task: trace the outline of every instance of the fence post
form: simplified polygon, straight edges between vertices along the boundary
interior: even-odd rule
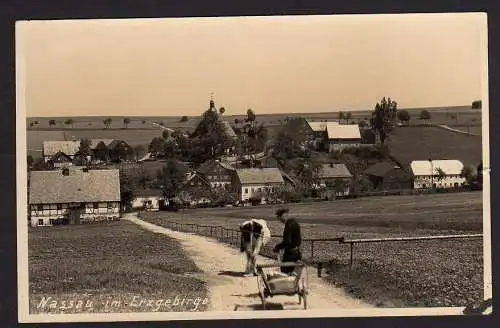
[[[350,245],[350,253],[349,270],[349,276],[350,278],[353,262],[353,251],[354,243],[351,242]]]
[[[311,259],[313,259],[314,249],[314,240],[311,240]]]

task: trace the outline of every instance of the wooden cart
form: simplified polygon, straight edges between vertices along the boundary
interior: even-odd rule
[[[293,296],[298,296],[299,304],[303,303],[304,309],[307,309],[307,296],[308,292],[307,271],[306,265],[301,262],[279,262],[275,264],[256,265],[257,275],[257,282],[260,296],[263,308],[264,310],[266,307],[266,298],[280,295]],[[270,274],[265,272],[265,269],[273,268],[278,269],[283,267],[295,267],[293,274],[285,277],[272,278]]]

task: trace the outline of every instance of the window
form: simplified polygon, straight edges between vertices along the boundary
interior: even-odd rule
[[[246,195],[248,192],[248,188],[244,188],[246,189],[244,191]]]
[[[99,207],[99,203],[93,203],[93,207],[94,209],[98,209]]]
[[[62,210],[62,204],[57,204],[57,210]]]
[[[43,205],[42,204],[38,204],[37,206],[37,210],[40,211],[44,210],[43,209]]]
[[[38,225],[44,225],[44,223],[43,219],[39,219],[38,221]]]
[[[112,202],[108,202],[107,204],[107,208],[110,209],[114,208],[113,207],[113,203]]]
[[[49,221],[50,225],[54,225],[55,220],[53,219],[49,219]]]

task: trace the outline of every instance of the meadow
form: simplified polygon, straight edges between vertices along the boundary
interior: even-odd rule
[[[196,307],[193,303],[183,305],[175,304],[175,299],[204,299],[207,295],[206,283],[192,276],[199,270],[177,242],[163,235],[148,232],[127,221],[116,221],[102,224],[67,226],[58,226],[29,229],[29,267],[30,313],[121,312],[163,312],[192,310]],[[163,300],[162,304],[149,304],[144,300]],[[202,302],[196,308],[200,311],[205,310],[207,305]],[[84,305],[82,310],[77,308],[78,301],[82,301]],[[53,300],[59,301],[54,308],[49,307]]]
[[[358,297],[380,306],[391,307],[414,306],[464,306],[470,302],[481,300],[483,293],[483,255],[482,239],[457,239],[410,242],[392,242],[355,245],[352,272],[348,270],[349,246],[335,242],[315,242],[312,258],[310,242],[304,241],[302,246],[304,259],[330,261],[329,274],[325,279]],[[482,192],[410,196],[391,196],[301,204],[289,204],[291,215],[298,218],[301,224],[303,238],[329,238],[342,237],[352,239],[482,233]],[[194,223],[202,225],[216,225],[234,229],[245,219],[254,218],[267,219],[272,235],[281,235],[283,227],[274,217],[275,206],[260,206],[256,207],[184,210],[178,213],[140,213],[143,220],[168,227],[168,222]],[[272,248],[280,239],[273,237],[271,241],[262,251],[263,255],[273,257]]]

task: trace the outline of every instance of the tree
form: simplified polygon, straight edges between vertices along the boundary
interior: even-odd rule
[[[68,119],[64,121],[64,124],[68,126],[68,125],[72,127],[73,129],[74,120],[72,119]]]
[[[347,124],[349,124],[349,120],[352,119],[352,114],[351,112],[347,112],[346,114],[345,112],[345,117]]]
[[[167,140],[169,138],[170,134],[168,130],[164,130],[163,129],[162,134],[163,139]]]
[[[143,156],[145,152],[145,149],[143,145],[136,145],[134,148],[135,158],[136,156],[136,161],[139,160],[139,157]]]
[[[383,145],[388,135],[393,129],[397,113],[397,103],[389,98],[387,99],[384,97],[381,102],[376,104],[374,111],[372,112],[371,125],[375,133],[378,133],[380,141]]]
[[[46,161],[42,158],[37,158],[33,163],[31,167],[31,170],[34,171],[43,171],[50,170],[54,167],[53,166],[52,162],[44,162]]]
[[[310,158],[301,158],[296,165],[295,171],[297,172],[297,176],[301,182],[308,190],[312,188],[314,181],[318,178],[321,168],[321,164],[314,160]]]
[[[175,157],[177,153],[177,147],[176,143],[172,140],[167,140],[164,145],[164,150],[163,152],[165,157],[170,158]]]
[[[128,127],[128,123],[129,125],[131,121],[130,118],[124,118],[123,121],[123,123],[126,130]]]
[[[75,164],[78,165],[87,165],[88,163],[88,158],[92,155],[91,144],[91,140],[87,138],[83,138],[80,140],[80,144],[79,149],[76,156],[75,157]]]
[[[183,122],[187,122],[188,121],[188,117],[186,116],[182,116],[180,120],[181,124]]]
[[[131,178],[128,176],[124,170],[120,170],[119,172],[120,186],[120,201],[122,209],[122,211],[128,211],[134,198],[134,189],[135,189]]]
[[[113,149],[111,149],[111,160],[114,162],[119,162],[122,160],[128,160],[134,157],[134,149],[124,142],[122,141],[115,145]]]
[[[97,159],[104,162],[108,162],[110,158],[110,151],[109,149],[103,141],[100,141],[96,146],[94,150],[94,154],[96,158]]]
[[[255,123],[256,117],[256,116],[253,110],[251,109],[247,109],[247,119],[246,117],[245,121],[251,123],[249,124],[253,124],[254,121]]]
[[[365,129],[361,130],[361,139],[363,144],[375,144],[376,142],[376,138],[375,134],[372,130],[368,129]]]
[[[234,124],[237,125],[239,125],[241,122],[241,120],[237,118],[234,119]]]
[[[344,118],[345,120],[345,113],[343,111],[339,111],[338,113],[338,117],[339,125]]]
[[[420,118],[422,120],[426,121],[431,119],[431,115],[429,111],[427,110],[422,110],[420,113],[419,119]]]
[[[447,176],[445,172],[441,169],[443,168],[438,167],[437,169],[436,167],[436,171],[435,176],[438,181],[442,181]]]
[[[301,137],[297,132],[292,126],[288,124],[284,124],[278,132],[273,144],[273,148],[272,155],[277,161],[281,167],[286,168],[290,168],[290,160],[299,157],[303,154],[301,147],[302,142]]]
[[[398,110],[397,116],[399,120],[407,125],[409,125],[409,120],[410,122],[411,117],[408,111],[404,110],[400,110],[399,112]]]
[[[32,155],[27,155],[27,167],[29,171],[30,169],[34,163],[34,159],[33,159]]]
[[[103,120],[103,124],[104,124],[106,129],[109,128],[112,122],[112,118],[105,118],[107,119]]]
[[[156,156],[162,156],[164,151],[165,145],[165,139],[158,137],[154,137],[148,147],[148,151],[152,154]]]
[[[49,127],[52,127],[56,125],[56,120],[52,119],[47,123],[49,123]]]
[[[472,167],[468,166],[464,166],[461,172],[460,176],[465,179],[466,184],[470,186],[475,184],[477,180],[477,178],[474,171]]]
[[[225,112],[225,108],[223,107],[222,106],[219,110],[220,115],[223,115]]]
[[[179,192],[184,181],[184,175],[181,171],[178,164],[174,159],[170,159],[158,174],[159,181],[162,186],[163,196],[170,201],[171,200],[176,197]]]

